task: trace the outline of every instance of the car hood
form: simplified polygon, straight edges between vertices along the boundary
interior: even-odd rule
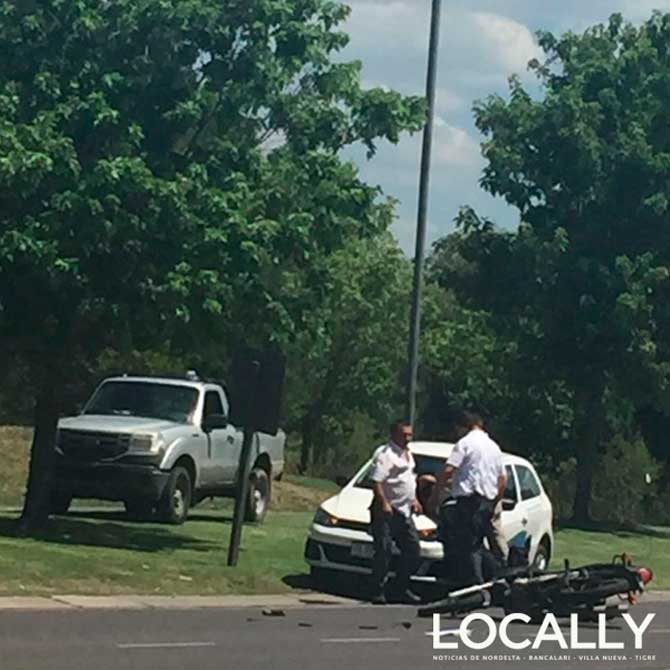
[[[120,433],[156,433],[178,428],[188,428],[188,425],[159,419],[142,417],[126,416],[115,416],[89,414],[61,419],[58,424],[59,429]]]
[[[368,489],[347,486],[338,494],[324,501],[321,506],[326,512],[340,519],[365,524],[370,523],[370,513],[369,508],[373,499],[373,492]],[[436,524],[426,515],[418,515],[413,517],[418,530],[437,528]]]

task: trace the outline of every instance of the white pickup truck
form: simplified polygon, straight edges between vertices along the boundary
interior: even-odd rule
[[[175,524],[184,523],[190,507],[208,497],[235,495],[243,432],[229,422],[229,402],[224,388],[219,384],[203,381],[190,372],[185,378],[114,377],[104,380],[97,388],[80,415],[59,420],[56,447],[56,467],[52,484],[52,508],[55,513],[66,513],[73,498],[93,498],[124,502],[129,515],[135,518],[148,518],[156,513],[161,520]],[[285,434],[280,430],[276,436],[260,433],[254,434],[249,492],[246,510],[246,520],[262,521],[270,501],[272,480],[281,478],[284,467]]]

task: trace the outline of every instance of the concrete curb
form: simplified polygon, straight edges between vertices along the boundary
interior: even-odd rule
[[[155,609],[175,610],[209,608],[241,609],[252,608],[288,609],[368,606],[360,601],[324,594],[306,594],[266,595],[195,596],[157,596],[153,595],[103,596],[57,595],[49,597],[0,597],[0,611],[13,610],[79,610],[83,609],[126,610],[140,610]]]
[[[160,596],[152,595],[102,596],[56,595],[49,597],[0,597],[0,611],[72,611],[93,609],[100,610],[145,610],[224,609],[238,609],[259,608],[282,609],[331,608],[350,608],[371,607],[369,603],[327,594],[306,593],[302,594],[204,596]],[[670,591],[649,591],[640,599],[640,604],[659,602],[670,602]]]

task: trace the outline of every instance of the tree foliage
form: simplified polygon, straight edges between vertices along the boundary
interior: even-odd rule
[[[411,267],[391,235],[387,234],[371,240],[354,240],[329,259],[330,281],[325,299],[319,309],[311,312],[307,326],[291,347],[289,370],[289,415],[294,421],[291,427],[300,433],[302,445],[301,467],[306,469],[312,461],[322,465],[330,458],[352,458],[354,454],[345,454],[341,447],[360,418],[366,417],[385,434],[390,415],[398,411],[400,378],[406,354],[406,329],[411,281]],[[367,454],[374,445],[366,444]]]
[[[457,258],[458,264],[441,263],[441,282],[455,290],[468,307],[488,312],[498,333],[517,348],[518,359],[513,367],[514,384],[533,400],[528,409],[540,414],[548,407],[558,410],[564,424],[556,443],[565,453],[576,452],[578,469],[575,517],[586,519],[597,451],[613,433],[632,434],[637,410],[648,406],[667,412],[670,374],[669,328],[670,228],[668,224],[670,117],[666,102],[670,84],[670,15],[655,14],[638,28],[623,22],[619,15],[580,34],[553,35],[545,32],[538,37],[546,58],[530,63],[538,78],[542,94],[534,98],[515,77],[511,79],[509,97],[493,96],[475,106],[476,124],[484,135],[483,154],[487,161],[481,185],[520,210],[522,222],[517,231],[500,231],[467,207],[461,212],[457,237],[436,251]]]
[[[335,62],[332,56],[348,42],[337,26],[347,17],[347,7],[325,0],[124,0],[55,0],[18,2],[0,1],[0,230],[0,341],[19,351],[32,366],[41,402],[34,455],[47,452],[55,430],[56,402],[53,391],[72,361],[96,355],[104,346],[147,347],[167,341],[203,351],[239,338],[288,340],[304,326],[306,312],[322,298],[322,275],[314,270],[314,260],[337,252],[349,239],[375,236],[388,226],[391,206],[379,200],[379,190],[360,181],[354,167],[338,158],[340,148],[362,141],[372,156],[378,138],[396,141],[403,130],[418,130],[423,118],[423,101],[379,89],[364,90],[360,83],[360,63]]]

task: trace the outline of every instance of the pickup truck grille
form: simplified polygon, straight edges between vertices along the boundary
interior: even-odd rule
[[[73,460],[84,462],[89,462],[113,459],[123,454],[128,450],[130,442],[130,434],[123,434],[69,430],[59,430],[58,446],[65,456]]]

